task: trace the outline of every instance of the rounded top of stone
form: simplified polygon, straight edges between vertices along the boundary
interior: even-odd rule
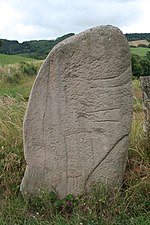
[[[94,33],[98,33],[100,37],[101,36],[110,36],[116,34],[114,35],[124,37],[125,41],[127,41],[121,30],[117,27],[112,25],[101,25],[91,28],[88,29],[75,35],[65,39],[66,40],[64,40],[60,42],[56,45],[55,46],[51,51],[50,54],[53,54],[53,52],[67,44],[71,43],[75,41],[77,41],[81,39],[84,39],[89,33],[93,34]]]

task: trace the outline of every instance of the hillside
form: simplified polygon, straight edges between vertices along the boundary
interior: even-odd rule
[[[69,34],[64,35],[55,39],[56,40],[37,40],[27,41],[20,43],[17,41],[12,40],[0,39],[1,46],[0,47],[0,53],[3,54],[16,55],[20,55],[28,57],[30,57],[38,59],[44,59],[52,48],[58,43],[67,38],[74,35],[73,33],[69,33]]]
[[[16,40],[12,40],[0,39],[0,53],[3,54],[16,55],[20,55],[32,58],[40,59],[44,59],[48,54],[53,47],[58,43],[67,38],[74,35],[74,33],[70,33],[65,35],[64,35],[55,39],[56,40],[37,40],[27,41],[20,43]],[[146,41],[146,43],[149,43],[150,37],[150,33],[135,33],[131,34],[125,34],[126,37],[130,44],[132,41],[132,45],[135,45],[135,41],[136,41],[136,46],[138,42],[140,43],[142,42],[138,40],[144,40],[144,45]],[[134,40],[134,44],[133,42]]]

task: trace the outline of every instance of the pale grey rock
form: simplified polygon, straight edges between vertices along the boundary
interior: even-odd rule
[[[76,195],[88,190],[95,184],[101,182],[111,187],[116,188],[121,184],[126,163],[129,134],[131,126],[132,110],[131,75],[131,67],[129,47],[126,39],[122,33],[118,28],[111,26],[98,26],[67,39],[55,46],[48,56],[41,68],[33,86],[24,122],[24,143],[25,157],[27,164],[26,171],[21,186],[21,190],[23,194],[36,194],[41,189],[56,190],[61,198],[68,194],[72,194]]]
[[[142,76],[144,77],[140,77],[140,81],[141,85],[143,100],[143,109],[145,116],[144,120],[143,129],[149,141],[150,139],[150,76]]]

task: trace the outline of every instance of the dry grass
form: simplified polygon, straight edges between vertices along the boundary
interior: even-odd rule
[[[140,44],[150,45],[148,44],[150,43],[146,40],[139,40],[135,41],[129,41],[129,46],[136,46],[136,47]]]

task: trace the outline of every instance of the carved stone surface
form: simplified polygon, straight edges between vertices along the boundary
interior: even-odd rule
[[[65,40],[53,48],[42,66],[36,79],[31,93],[24,123],[24,143],[25,157],[27,164],[26,171],[21,186],[21,190],[23,194],[35,194],[41,189],[56,190],[61,198],[70,193],[76,195],[88,190],[95,184],[102,182],[111,187],[117,187],[121,184],[126,163],[128,142],[128,136],[130,131],[132,114],[131,71],[130,54],[127,40],[118,28],[110,26],[100,26],[88,30]]]
[[[144,125],[143,127],[144,131],[149,139],[150,139],[150,76],[143,76],[145,77],[140,77],[141,86],[143,95],[143,107],[145,116]]]

